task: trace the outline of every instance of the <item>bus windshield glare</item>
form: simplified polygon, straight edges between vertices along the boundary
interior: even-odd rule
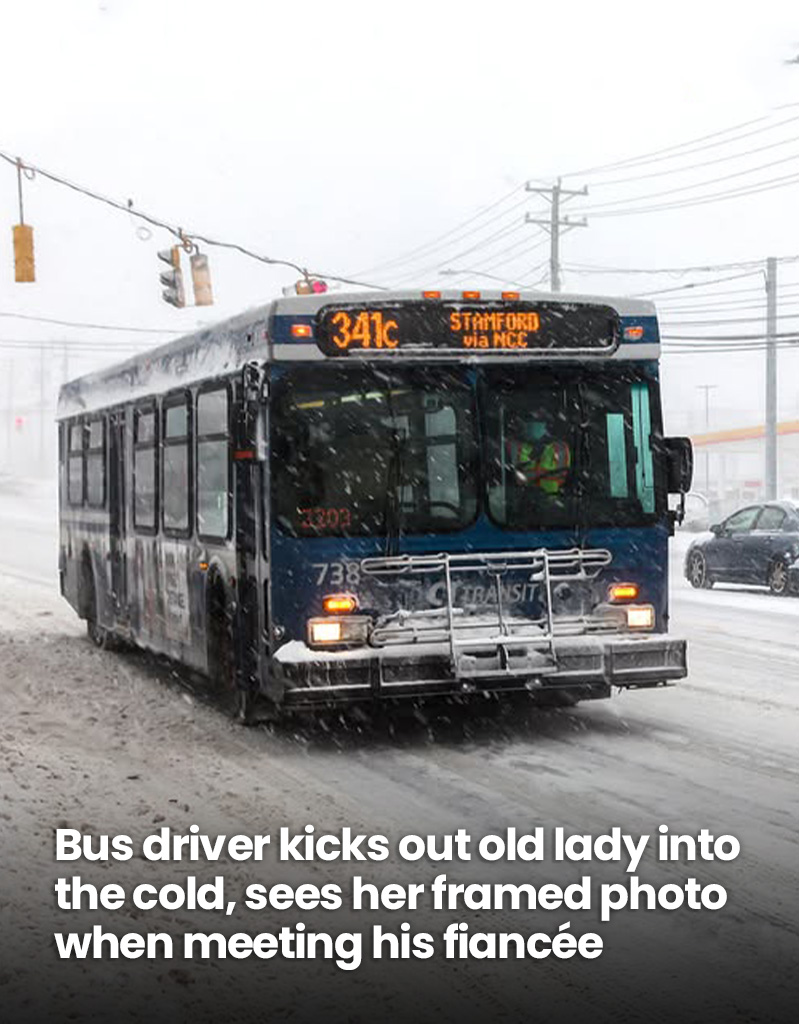
[[[393,532],[425,534],[461,530],[472,524],[481,508],[495,525],[511,531],[598,525],[641,525],[653,522],[663,509],[651,446],[656,410],[648,377],[638,368],[546,369],[529,366],[471,368],[345,367],[293,371],[276,381],[272,420],[274,511],[279,528],[293,536],[384,536]]]

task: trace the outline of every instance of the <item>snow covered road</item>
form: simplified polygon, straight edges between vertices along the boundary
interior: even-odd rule
[[[0,514],[0,872],[0,998],[20,1007],[18,1019],[67,1019],[70,1008],[85,1019],[140,1019],[149,1000],[157,1000],[167,1019],[232,1020],[291,1019],[522,1020],[544,1007],[543,1020],[786,1021],[795,1019],[799,954],[799,600],[750,591],[691,591],[675,572],[672,627],[689,639],[690,677],[672,688],[634,692],[564,711],[490,708],[368,721],[294,719],[267,729],[241,730],[188,690],[171,669],[139,655],[97,652],[84,641],[80,624],[55,592],[53,522],[7,510]],[[195,822],[203,831],[252,834],[285,825],[335,832],[344,826],[388,836],[467,830],[474,835],[539,825],[595,834],[617,827],[654,836],[662,823],[675,832],[733,834],[742,842],[737,861],[664,864],[647,857],[638,874],[655,885],[688,878],[725,885],[730,897],[723,911],[621,912],[600,928],[595,916],[572,914],[577,934],[595,926],[605,938],[605,953],[594,961],[370,961],[351,974],[322,961],[182,963],[172,969],[164,961],[58,962],[50,934],[66,925],[53,906],[51,885],[59,873],[52,856],[52,829],[64,823],[96,833],[143,833],[164,823],[184,833]],[[395,863],[351,869],[375,880],[424,881],[443,871],[464,881],[576,880],[585,872],[617,882],[624,870],[615,866],[415,865]],[[461,918],[487,930],[556,930],[570,915],[564,910],[535,915],[485,910]],[[346,881],[351,865],[316,863],[280,869],[280,880]],[[187,912],[152,911],[145,920],[149,930],[199,927]],[[123,881],[144,867],[82,865],[84,877]],[[441,929],[456,913],[438,920],[414,918],[414,930]],[[253,868],[231,864],[226,877],[250,880]],[[234,928],[253,931],[270,924],[249,915]],[[148,873],[174,880],[176,867],[147,865]],[[407,917],[396,911],[382,916],[395,929]],[[327,929],[354,927],[342,912]]]

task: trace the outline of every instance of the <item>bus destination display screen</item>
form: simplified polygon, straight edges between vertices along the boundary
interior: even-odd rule
[[[326,306],[318,312],[315,334],[319,348],[328,356],[340,356],[352,353],[431,350],[520,353],[544,350],[610,350],[617,344],[619,336],[619,317],[612,307],[586,304],[542,302],[490,302],[478,304],[422,301],[359,306],[355,305]]]

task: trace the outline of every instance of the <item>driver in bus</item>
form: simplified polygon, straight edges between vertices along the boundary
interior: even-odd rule
[[[527,420],[520,424],[517,438],[507,441],[507,454],[519,485],[535,488],[540,493],[556,498],[560,496],[566,483],[571,466],[571,448],[566,440],[555,436],[550,424],[547,420],[541,418],[533,420]]]

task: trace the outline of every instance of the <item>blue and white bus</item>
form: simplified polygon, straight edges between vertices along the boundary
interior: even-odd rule
[[[658,373],[659,337],[654,306],[640,300],[539,293],[395,292],[290,296],[65,385],[60,396],[60,570],[62,591],[99,645],[123,640],[162,653],[201,671],[246,715],[256,700],[298,708],[341,702],[526,691],[542,701],[608,697],[614,687],[650,687],[686,675],[686,643],[668,635],[668,542],[676,516],[667,497],[690,489],[691,451],[686,439],[663,437]]]

